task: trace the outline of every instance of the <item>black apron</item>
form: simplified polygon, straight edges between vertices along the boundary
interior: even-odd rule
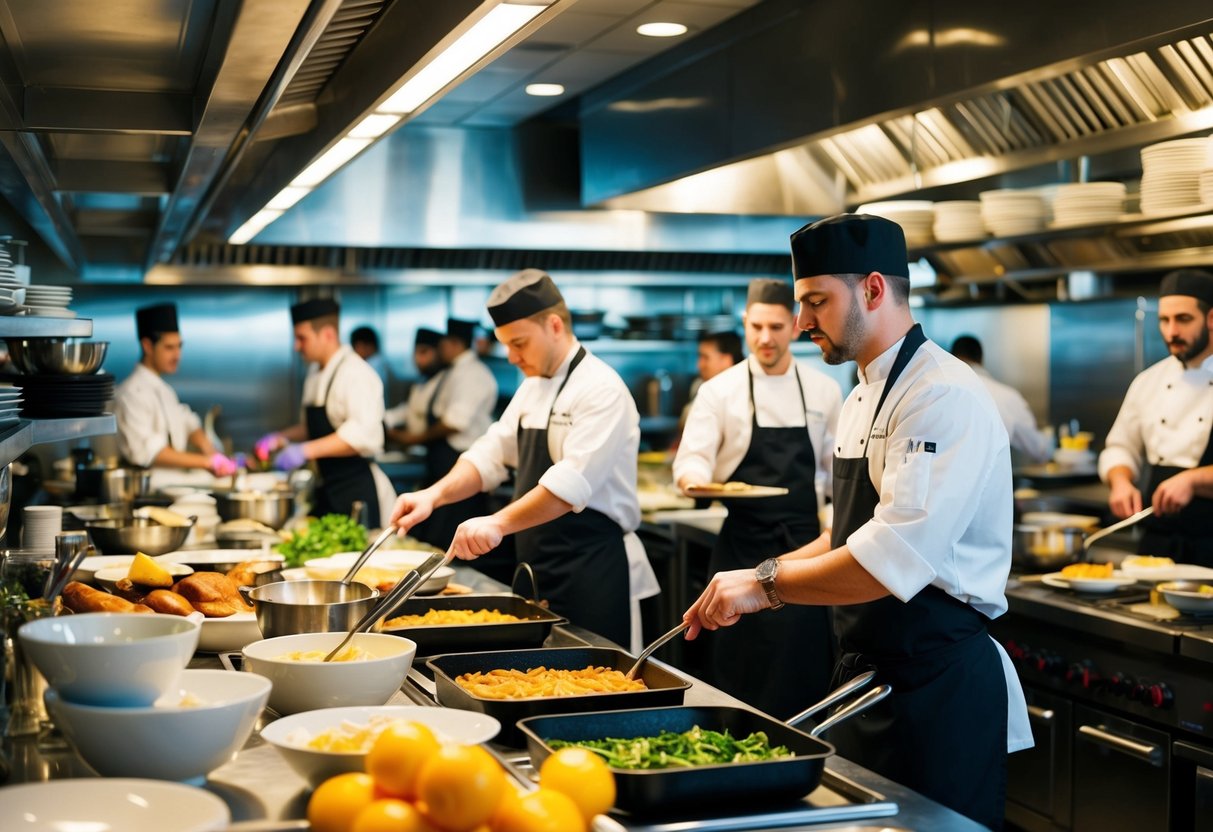
[[[987,632],[986,619],[980,612],[931,585],[905,603],[892,596],[868,603],[835,607],[834,618],[842,655],[833,680],[836,685],[872,668],[877,672],[875,684],[892,684],[893,694],[869,711],[830,730],[828,738],[842,755],[996,830],[1001,828],[1005,805],[1007,704],[1006,683],[1000,657]],[[831,546],[843,546],[850,535],[873,518],[880,494],[870,480],[867,454],[872,427],[861,458],[834,458],[834,517]],[[918,324],[905,337],[878,403],[873,427],[886,398],[915,351],[927,340]]]
[[[828,690],[834,659],[834,641],[827,607],[789,605],[776,612],[745,616],[732,626],[716,630],[707,638],[712,684],[779,719],[787,719],[824,697]],[[745,455],[728,479],[790,489],[787,495],[758,499],[730,499],[727,514],[709,561],[709,574],[729,570],[754,568],[765,558],[796,550],[820,535],[815,486],[816,459],[806,426],[773,428],[758,426],[752,379],[749,375],[749,392],[752,412],[751,439]],[[793,365],[806,418],[808,410],[799,373]]]
[[[320,479],[315,494],[316,503],[314,509],[316,516],[332,513],[349,515],[355,500],[364,502],[368,526],[372,528],[380,526],[380,515],[377,491],[371,469],[371,460],[357,456],[321,458],[315,460]],[[321,405],[308,405],[305,410],[305,421],[308,440],[316,439],[333,434],[336,430],[327,416],[326,407],[333,381],[340,369],[340,361],[331,375],[323,397]]]
[[[436,508],[423,524],[419,524],[414,533],[416,537],[442,549],[449,548],[457,528],[464,520],[488,514],[487,493],[478,492],[468,499]],[[431,486],[452,470],[461,453],[452,447],[445,436],[425,443],[426,487]],[[435,404],[442,389],[448,380],[450,369],[441,371],[427,405],[426,418],[426,429],[430,428],[442,421],[435,411]],[[477,562],[472,560],[471,565],[475,566]]]
[[[1140,554],[1171,557],[1176,561],[1213,567],[1213,498],[1194,497],[1190,503],[1177,514],[1161,516],[1153,515],[1142,521],[1143,533],[1138,550]],[[1155,490],[1161,482],[1188,469],[1171,466],[1153,465],[1148,468],[1146,486],[1143,490],[1143,505],[1151,505]],[[1213,466],[1213,428],[1209,439],[1196,467]]]
[[[529,563],[535,572],[540,597],[547,599],[552,610],[570,619],[571,623],[603,636],[620,645],[629,644],[630,625],[629,572],[622,530],[616,522],[599,511],[587,507],[579,513],[569,512],[561,517],[515,534],[518,561]],[[537,486],[541,477],[554,464],[548,449],[548,428],[560,393],[587,353],[582,346],[572,361],[567,374],[557,392],[543,429],[522,428],[525,413],[520,419],[517,437],[518,467],[514,494],[516,500]]]

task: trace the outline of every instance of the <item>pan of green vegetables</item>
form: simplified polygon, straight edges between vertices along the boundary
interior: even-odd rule
[[[807,732],[797,729],[796,724],[852,696],[869,683],[873,674],[865,673],[834,691],[820,702],[785,723],[744,708],[717,706],[683,706],[530,717],[517,723],[526,740],[531,761],[536,770],[553,751],[568,746],[583,746],[602,756],[614,772],[617,792],[616,809],[637,816],[673,815],[725,804],[734,807],[751,802],[764,804],[801,798],[818,787],[826,759],[834,753],[834,747],[817,736],[832,726],[871,707],[892,692],[886,684],[850,701]]]

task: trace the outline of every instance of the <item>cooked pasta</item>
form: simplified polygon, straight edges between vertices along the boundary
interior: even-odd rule
[[[1109,578],[1113,577],[1113,565],[1109,563],[1076,563],[1064,567],[1061,571],[1062,578],[1095,579]]]
[[[483,672],[461,674],[455,681],[475,696],[490,699],[511,699],[537,697],[555,697],[645,690],[646,686],[641,679],[628,680],[623,672],[610,668],[589,666],[579,670],[551,669],[541,666],[526,671],[499,669]]]
[[[495,609],[491,610],[483,609],[473,611],[469,609],[431,609],[420,615],[413,614],[400,616],[386,620],[384,625],[388,630],[409,626],[433,626],[479,624],[509,623],[527,620]]]
[[[276,657],[278,660],[287,661],[314,662],[322,662],[328,654],[329,650],[312,650],[310,651],[296,651]],[[376,658],[373,654],[351,644],[339,652],[331,661],[336,662],[364,661]]]

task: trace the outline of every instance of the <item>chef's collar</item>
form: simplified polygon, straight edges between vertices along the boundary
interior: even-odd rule
[[[906,338],[902,337],[873,360],[865,367],[858,368],[859,381],[863,384],[873,384],[888,377],[895,362],[899,349]]]

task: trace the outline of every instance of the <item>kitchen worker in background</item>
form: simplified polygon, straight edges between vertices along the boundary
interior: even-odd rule
[[[1159,329],[1171,355],[1141,372],[1131,383],[1098,461],[1100,478],[1110,486],[1109,506],[1114,515],[1125,518],[1152,504],[1155,514],[1142,521],[1143,534],[1138,547],[1142,554],[1171,557],[1180,561],[1213,567],[1213,346],[1210,342],[1210,329],[1213,325],[1213,274],[1197,270],[1178,270],[1165,275],[1159,288]]]
[[[388,389],[390,372],[388,363],[386,358],[380,350],[380,342],[377,332],[369,326],[359,326],[352,331],[350,337],[350,345],[354,352],[370,365],[380,378],[385,394]]]
[[[710,482],[740,481],[754,485],[788,488],[784,496],[727,500],[728,513],[709,561],[709,574],[736,569],[753,569],[765,558],[802,547],[820,536],[817,489],[828,490],[835,434],[842,401],[840,386],[825,374],[795,360],[789,347],[797,334],[792,287],[789,281],[758,279],[749,283],[744,318],[745,336],[751,357],[704,382],[693,404],[673,466],[674,480],[683,491]],[[794,715],[828,694],[835,654],[828,607],[800,606],[780,616],[751,616],[708,640],[710,683],[782,720]]]
[[[313,513],[319,516],[329,513],[349,514],[355,500],[364,502],[368,526],[377,527],[390,509],[395,496],[389,480],[371,459],[383,450],[384,432],[383,386],[372,368],[349,347],[339,343],[339,305],[331,299],[321,298],[300,302],[290,307],[296,350],[310,366],[303,386],[302,421],[281,431],[267,435],[257,442],[257,455],[264,460],[277,451],[274,466],[280,470],[293,470],[314,459],[320,477]]]
[[[417,328],[412,359],[420,377],[411,384],[406,400],[385,412],[385,423],[388,439],[406,446],[420,444],[419,435],[425,430],[428,411],[442,372],[445,368],[439,354],[438,345],[443,333],[427,328]]]
[[[136,312],[136,327],[143,358],[131,374],[115,390],[114,413],[116,419],[120,454],[127,463],[140,467],[152,467],[205,469],[217,476],[229,476],[237,470],[237,462],[219,452],[203,430],[200,418],[179,400],[174,390],[163,378],[178,371],[183,346],[175,303],[166,303],[139,308]],[[189,451],[191,445],[198,450]]]
[[[1051,443],[1037,428],[1035,419],[1025,398],[1014,388],[995,379],[983,366],[983,350],[981,342],[974,336],[965,334],[958,337],[953,341],[951,353],[971,367],[981,380],[994,401],[1009,438],[1011,448],[1032,463],[1044,463],[1050,461],[1052,454]]]
[[[536,574],[539,594],[550,602],[551,609],[572,621],[619,644],[638,649],[640,639],[639,600],[657,593],[657,582],[635,530],[640,518],[636,489],[636,458],[639,441],[639,416],[631,394],[617,373],[583,347],[572,334],[569,310],[551,277],[537,268],[516,273],[493,290],[487,302],[498,340],[507,347],[509,360],[526,375],[503,414],[434,486],[399,497],[390,520],[406,532],[436,509],[499,486],[515,468],[515,500],[496,513],[467,520],[458,527],[452,544],[455,556],[468,561],[495,550],[505,535],[514,534],[518,559],[531,565]]]
[[[680,414],[676,437],[672,444],[672,450],[677,450],[693,403],[703,383],[744,360],[741,339],[734,331],[722,331],[713,333],[704,333],[699,336],[697,352],[697,376],[690,385],[688,399]]]
[[[836,683],[873,668],[877,684],[890,683],[893,693],[869,711],[832,729],[829,738],[840,754],[992,828],[1002,828],[1007,753],[1033,745],[1024,697],[1009,657],[987,633],[987,622],[1006,611],[1005,585],[1011,563],[1012,481],[1008,441],[993,402],[975,373],[926,337],[911,317],[905,237],[899,225],[879,217],[843,214],[805,226],[791,236],[794,290],[800,306],[797,322],[821,348],[828,364],[857,360],[860,380],[842,407],[833,463],[833,524],[829,536],[753,568],[718,573],[686,614],[691,639],[702,630],[733,625],[744,613],[780,617],[784,605],[832,605],[842,653]]]

